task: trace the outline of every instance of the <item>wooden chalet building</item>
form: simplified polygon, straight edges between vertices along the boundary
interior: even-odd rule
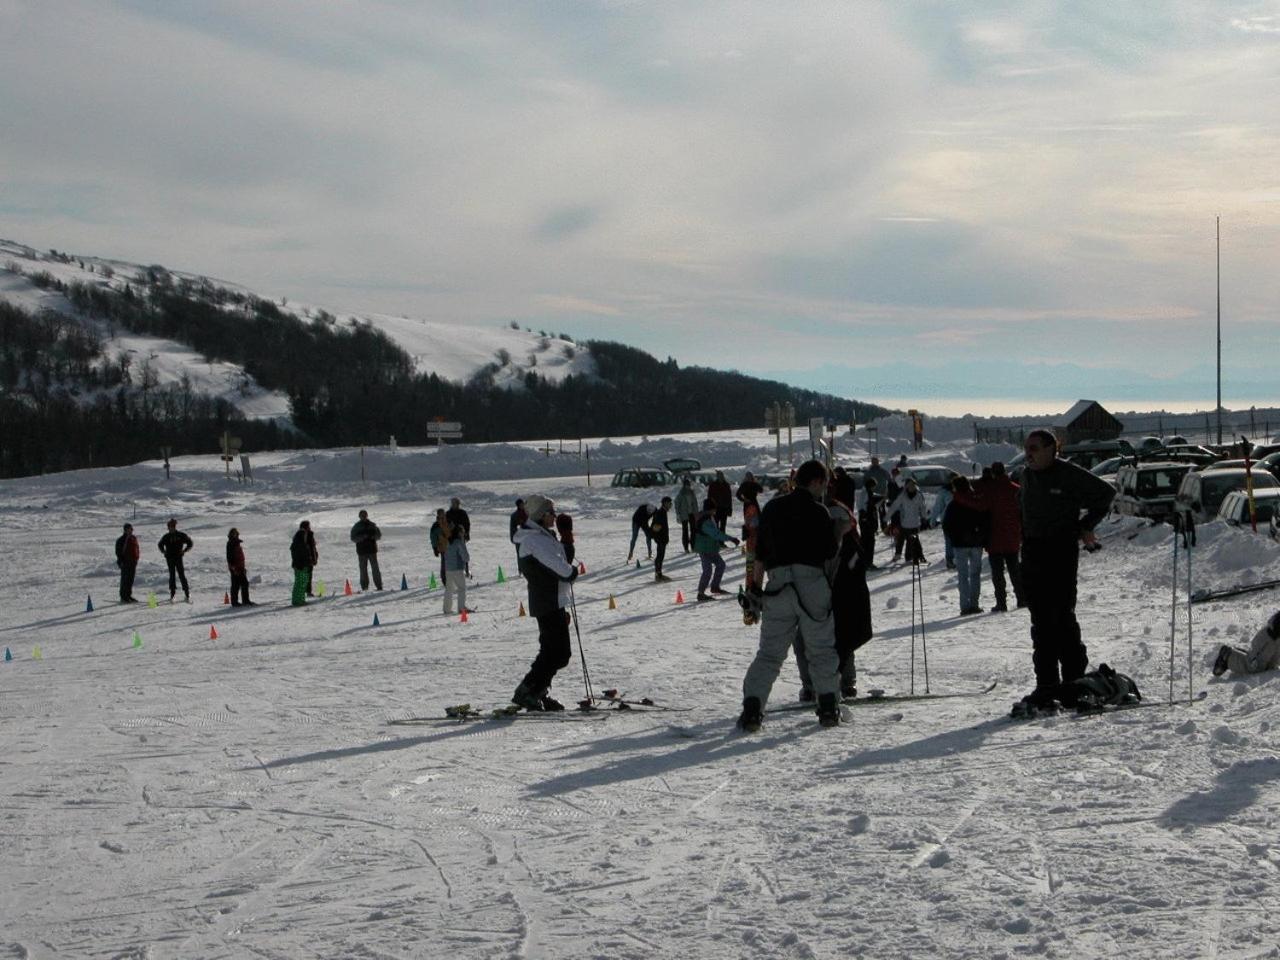
[[[1097,440],[1113,440],[1119,437],[1123,428],[1122,423],[1095,401],[1081,399],[1054,423],[1053,428],[1060,445]]]

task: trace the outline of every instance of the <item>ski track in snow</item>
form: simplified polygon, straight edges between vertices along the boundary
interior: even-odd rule
[[[842,728],[823,732],[806,710],[771,715],[756,737],[732,730],[756,637],[733,604],[674,604],[675,589],[694,596],[698,565],[674,544],[667,585],[622,562],[637,492],[585,486],[583,479],[473,483],[461,490],[474,522],[470,624],[441,614],[441,593],[423,586],[438,565],[425,546],[425,519],[455,491],[444,484],[277,478],[250,488],[226,483],[212,466],[177,460],[171,485],[135,470],[86,472],[2,483],[5,598],[0,637],[16,659],[0,663],[0,954],[18,957],[274,958],[815,957],[1276,957],[1280,931],[1280,758],[1275,751],[1280,677],[1213,680],[1207,670],[1218,642],[1245,642],[1278,601],[1264,593],[1197,608],[1194,689],[1208,691],[1203,703],[1078,720],[1065,716],[1016,725],[1004,714],[1031,681],[1026,613],[958,619],[954,575],[936,566],[925,571],[931,686],[938,692],[1001,682],[988,696],[856,708]],[[534,620],[518,617],[523,581],[494,582],[498,564],[512,570],[506,523],[513,492],[547,491],[574,513],[586,574],[574,587],[592,683],[695,708],[690,713],[612,712],[596,723],[548,720],[388,726],[390,717],[441,715],[447,703],[502,704],[536,652]],[[1092,656],[1133,674],[1146,694],[1162,699],[1168,690],[1168,533],[1126,523],[1107,530],[1107,549],[1081,560],[1080,615]],[[910,571],[891,567],[871,578],[876,638],[858,654],[859,687],[903,691],[910,681]],[[1280,547],[1210,525],[1195,563],[1206,584],[1280,575]],[[299,611],[288,608],[288,540],[303,515],[316,523],[327,597]],[[347,531],[361,505],[382,525],[385,592],[340,596],[356,569]],[[177,512],[197,543],[187,565],[195,602],[170,606],[155,547],[165,516]],[[144,554],[136,594],[161,596],[158,608],[117,606],[111,545],[123,518],[138,526]],[[255,609],[223,607],[225,530],[234,523],[245,535]],[[553,692],[568,703],[581,696],[577,639]],[[773,692],[778,704],[794,697],[799,682],[788,663]],[[1174,690],[1187,691],[1185,647],[1179,646]],[[742,556],[729,552],[728,587],[742,580]],[[938,533],[928,532],[925,553],[940,557]]]

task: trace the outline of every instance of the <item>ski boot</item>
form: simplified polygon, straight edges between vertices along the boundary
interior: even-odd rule
[[[544,694],[540,699],[540,709],[547,712],[563,711],[565,709],[563,704],[548,695]]]
[[[742,712],[737,722],[737,726],[743,733],[754,733],[759,731],[762,725],[763,717],[760,701],[758,697],[744,697]]]
[[[815,702],[815,696],[813,690],[806,687],[802,687],[798,695],[798,702],[803,703],[811,703]]]
[[[516,689],[511,698],[511,702],[520,708],[530,711],[540,712],[544,709],[542,698],[527,688],[523,681]]]
[[[1222,645],[1218,653],[1212,668],[1212,674],[1215,676],[1222,676],[1229,668],[1231,647],[1227,645]]]
[[[1054,692],[1038,687],[1029,694],[1013,705],[1010,715],[1012,719],[1031,719],[1042,716],[1052,716],[1058,712],[1058,703]]]
[[[840,724],[840,717],[838,699],[836,694],[822,694],[818,699],[817,715],[820,726],[826,728],[835,727]]]

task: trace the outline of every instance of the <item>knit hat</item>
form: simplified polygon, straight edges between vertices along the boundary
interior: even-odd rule
[[[535,494],[528,496],[525,500],[525,508],[530,521],[537,524],[544,515],[553,510],[553,502],[549,499],[541,495]]]

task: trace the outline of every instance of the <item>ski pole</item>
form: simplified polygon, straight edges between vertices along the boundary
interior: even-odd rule
[[[923,586],[922,575],[919,570],[919,561],[915,565],[915,574],[919,592],[920,626],[921,641],[925,680],[925,691],[927,695],[930,691],[929,674],[927,654],[927,643],[925,627],[925,617],[923,597]]]
[[[1173,566],[1171,592],[1170,652],[1169,657],[1169,701],[1173,700],[1174,676],[1174,663],[1176,636],[1177,591],[1178,579],[1178,554],[1181,525],[1181,515],[1175,519],[1172,541],[1173,545]]]
[[[1193,667],[1193,619],[1191,599],[1192,593],[1192,549],[1195,543],[1193,520],[1188,514],[1187,522],[1190,529],[1184,532],[1184,537],[1188,538],[1186,542],[1187,556],[1187,607],[1188,629],[1188,700],[1189,704],[1194,698],[1194,686],[1192,677]]]
[[[911,601],[912,605],[911,616],[911,646],[910,669],[910,687],[909,692],[914,696],[914,674],[915,658],[916,636],[916,618],[915,613],[916,597],[914,573],[913,572]]]
[[[580,630],[578,623],[578,616],[576,608],[576,599],[571,582],[570,589],[572,616],[575,632],[577,637],[580,660],[582,668],[585,692],[588,703],[594,704],[595,699],[586,662]]]

